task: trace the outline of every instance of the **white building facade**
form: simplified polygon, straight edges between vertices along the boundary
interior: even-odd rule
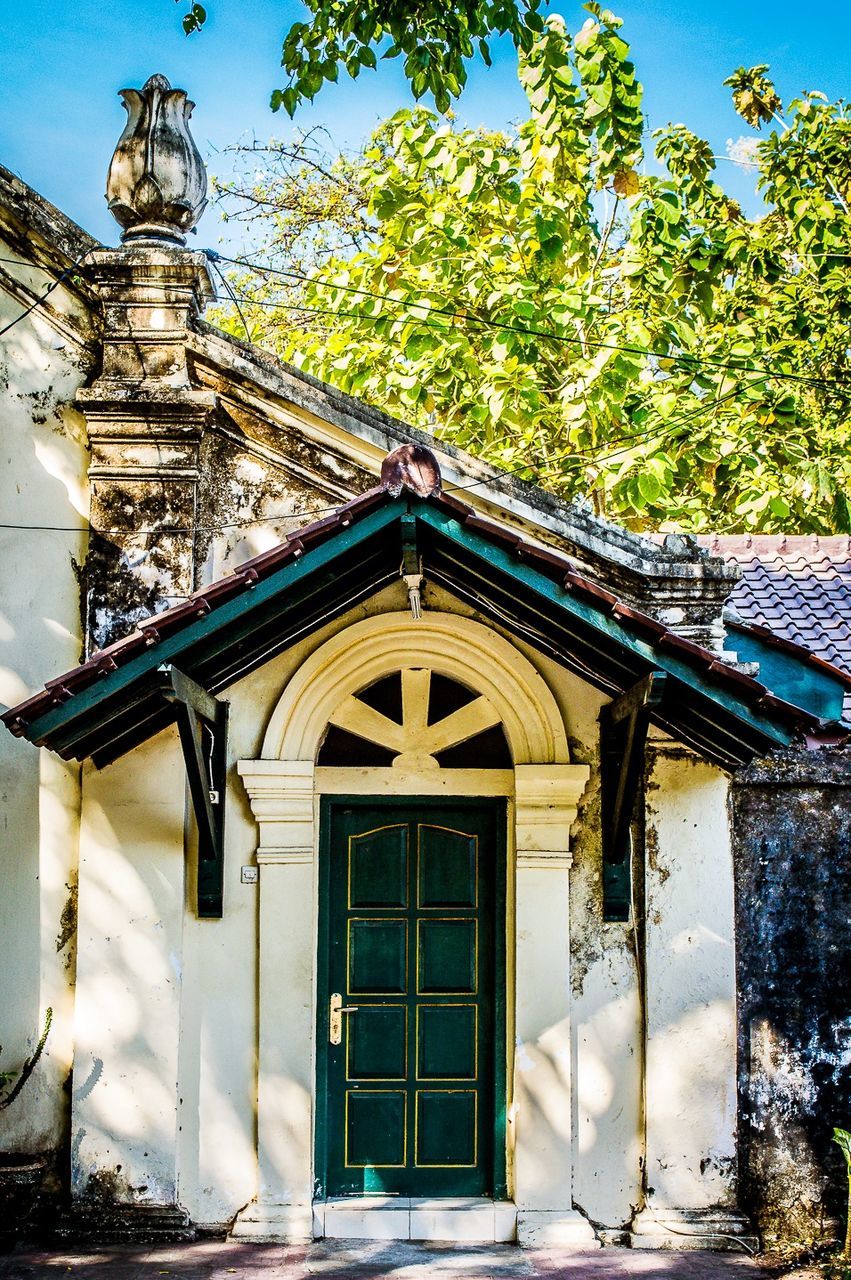
[[[753,1234],[738,1201],[736,923],[729,790],[732,771],[801,737],[836,741],[822,719],[769,693],[724,650],[721,608],[735,574],[681,538],[652,544],[514,481],[208,328],[200,316],[213,291],[204,256],[181,247],[182,228],[131,222],[124,248],[104,250],[3,170],[0,312],[8,390],[3,403],[3,664],[5,798],[4,1044],[25,1043],[51,1006],[55,1025],[28,1093],[2,1116],[2,1148],[51,1153],[53,1187],[67,1186],[74,1212],[112,1213],[170,1231],[224,1227],[240,1239],[374,1238],[720,1247]],[[47,274],[59,284],[24,316]]]

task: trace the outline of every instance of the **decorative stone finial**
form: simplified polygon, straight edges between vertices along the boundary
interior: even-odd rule
[[[207,178],[204,163],[187,126],[194,106],[183,90],[173,88],[163,75],[152,75],[141,91],[129,88],[119,91],[128,113],[128,120],[114,152],[108,175],[106,195],[110,210],[122,228],[122,242],[143,241],[184,245],[186,232],[195,227],[206,205]]]
[[[401,493],[403,487],[407,487],[419,496],[424,498],[441,491],[441,475],[438,462],[432,451],[421,445],[405,444],[388,453],[382,463],[380,477],[380,487],[388,491],[395,497]]]

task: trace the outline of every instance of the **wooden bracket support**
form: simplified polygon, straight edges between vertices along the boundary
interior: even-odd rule
[[[221,919],[223,911],[224,829],[226,786],[228,704],[216,699],[195,681],[172,665],[166,664],[158,669],[163,697],[175,705],[178,726],[198,833],[197,912],[199,918]]]
[[[631,903],[631,850],[630,831],[643,768],[645,744],[652,712],[664,699],[666,675],[653,672],[603,708],[600,716],[603,865],[603,916],[605,921],[625,921],[629,919]]]

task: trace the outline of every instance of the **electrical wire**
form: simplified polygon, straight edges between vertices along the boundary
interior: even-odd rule
[[[460,312],[359,289],[353,286],[320,280],[301,274],[223,255],[208,249],[202,251],[214,267],[220,260],[261,273],[276,275],[352,293],[395,306],[423,310],[432,315],[442,315],[447,319],[460,320],[484,330],[506,331],[559,343],[612,351],[746,373],[759,373],[771,378],[842,389],[844,384],[837,379],[827,379],[710,359],[683,352],[667,355],[631,345],[611,343],[491,320]],[[335,308],[319,308],[296,304],[255,299],[243,294],[237,296],[221,270],[216,266],[217,272],[231,297],[250,343],[252,338],[238,301],[255,306],[291,310],[296,312],[373,321],[388,320],[386,315],[369,316],[362,312],[348,312]],[[77,269],[92,250],[88,249],[85,254],[56,278],[46,290],[21,313],[0,330],[2,336],[36,309],[60,283]],[[450,327],[419,318],[415,323],[428,327],[444,329]]]
[[[311,307],[300,304],[277,302],[253,299],[241,293],[240,300],[251,305],[321,315],[340,316],[376,322],[389,320],[393,323],[398,323],[402,317],[369,316],[364,313]],[[809,383],[817,382],[824,387],[840,387],[839,383],[810,378],[803,375],[784,375],[768,371],[761,371],[757,368],[730,365],[725,367],[744,373],[761,373],[758,383],[768,379],[788,377]],[[450,331],[450,326],[417,318],[412,323],[417,326],[435,328],[445,332]],[[672,356],[668,358],[675,362],[680,356]],[[625,347],[612,348],[627,351]],[[738,394],[738,387],[731,394]],[[486,326],[487,322],[477,322]],[[723,399],[730,398],[726,394]]]
[[[253,344],[253,340],[251,331],[248,326],[236,295],[230,283],[222,271],[218,266],[214,259],[210,259],[212,265],[216,271],[224,286],[231,298],[239,316],[247,340],[249,344]]]
[[[54,267],[46,267],[36,263],[16,258],[4,257],[0,256],[0,262],[12,265],[23,267],[27,269],[38,270],[50,275],[54,274]]]
[[[79,268],[84,259],[94,250],[90,247],[81,257],[62,272],[48,287],[42,294],[35,298],[33,302],[20,314],[0,329],[0,338],[33,312],[40,305],[44,303],[49,295],[70,275]]]
[[[608,443],[626,442],[623,448],[605,453],[593,452],[594,461],[606,462],[635,448],[642,437],[659,438],[670,436],[685,423],[704,412],[708,408],[714,407],[738,393],[738,388],[728,394],[713,401],[711,405],[701,405],[690,414],[656,429],[651,428],[614,439]],[[93,533],[103,536],[115,536],[132,534],[132,536],[165,536],[188,535],[194,531],[190,529],[176,528],[145,531],[133,530],[95,530],[73,526],[33,525],[23,525],[0,521],[0,528],[33,531],[50,531],[79,533],[89,536]],[[225,285],[239,314],[245,331],[250,340],[250,332],[239,305],[237,296],[217,264],[218,260],[228,261],[240,266],[245,266],[306,281],[308,277],[234,259],[207,250],[205,253]],[[260,517],[253,521],[215,526],[198,526],[194,532],[222,532],[226,530],[250,527],[265,520],[282,521],[316,516],[334,511],[336,506],[305,512],[296,512],[268,517]],[[65,278],[79,268],[86,257],[93,250],[89,249],[74,263],[63,271],[40,296],[35,299],[27,309],[0,330],[1,336],[34,311]],[[557,335],[547,334],[533,330],[524,330],[517,326],[501,325],[437,308],[432,309],[448,316],[467,319],[483,327],[511,328],[523,332],[556,339]],[[501,478],[518,474],[531,468],[525,463],[514,470],[500,472],[496,477],[486,477],[468,484],[448,487],[447,492],[472,488],[484,483],[497,483]],[[741,366],[723,365],[742,372],[763,373],[761,377],[749,385],[756,385],[768,378],[796,375],[781,375],[769,370],[762,371]],[[560,465],[585,460],[593,451],[588,450],[569,455],[564,455],[559,459]],[[332,309],[293,307],[295,309],[334,315],[348,314]],[[243,295],[243,300],[257,305],[280,305],[248,298]],[[359,318],[374,319],[386,319],[386,317],[366,317],[359,313],[351,313]],[[398,305],[407,305],[402,300],[388,299]],[[384,300],[381,295],[366,294],[380,301]],[[616,346],[614,349],[629,351],[634,349]],[[416,324],[429,324],[429,321],[417,320]],[[443,324],[431,327],[447,328]],[[812,379],[798,378],[798,380],[816,381]],[[349,290],[354,292],[365,293],[361,290]],[[583,341],[578,338],[567,341]]]
[[[501,330],[568,344],[678,361],[748,373],[761,373],[767,376],[826,386],[839,385],[838,381],[721,361],[682,352],[668,355],[632,345],[609,343],[599,340],[560,334],[536,328],[495,321],[451,309],[394,297],[353,286],[322,279],[244,259],[236,259],[206,249],[205,253],[211,261],[221,260],[251,270],[259,274],[269,274],[358,295],[395,306],[423,310],[430,314],[474,324],[482,328]],[[380,316],[372,317],[357,313],[346,313],[333,309],[304,308],[287,304],[267,303],[245,297],[242,300],[258,305],[281,306],[288,309],[303,310],[315,310],[320,314],[351,315],[356,318],[371,319],[387,319]]]
[[[259,524],[268,522],[279,523],[300,519],[313,519],[339,510],[339,505],[259,517],[247,521],[214,525],[197,525],[193,528],[177,526],[157,529],[141,530],[124,528],[101,530],[88,527],[33,524],[26,525],[0,521],[0,529],[28,531],[70,532],[84,535],[140,537],[188,535],[195,533],[215,533],[254,527]],[[642,432],[615,438],[609,443],[628,442],[621,448],[605,453],[590,449],[561,457],[560,463],[585,461],[606,462],[647,441],[644,437],[653,438],[654,429],[649,428]],[[468,491],[484,484],[496,485],[503,479],[517,476],[532,468],[528,461],[515,468],[500,471],[467,483],[446,486],[444,493]],[[725,396],[700,407],[654,431],[656,437],[671,435],[707,410],[736,395],[738,391],[731,391]],[[752,385],[757,385],[765,379],[759,378]]]

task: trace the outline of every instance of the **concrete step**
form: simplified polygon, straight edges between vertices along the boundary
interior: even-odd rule
[[[91,1203],[77,1203],[60,1213],[48,1234],[58,1242],[94,1244],[109,1243],[158,1244],[163,1243],[192,1242],[195,1238],[195,1231],[185,1210],[175,1206],[158,1206],[150,1205],[120,1206]]]

